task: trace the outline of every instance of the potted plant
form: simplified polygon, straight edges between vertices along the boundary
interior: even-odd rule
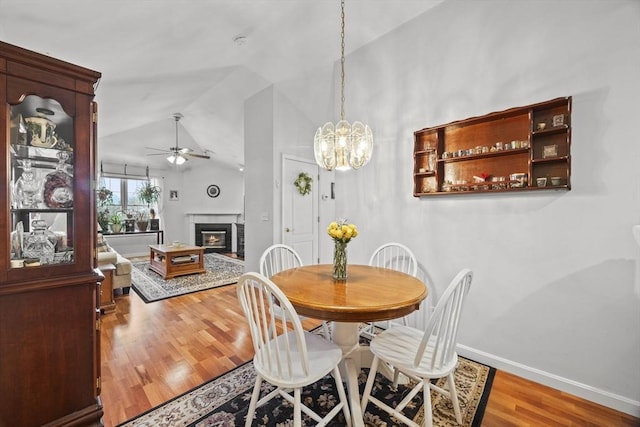
[[[142,210],[136,213],[136,225],[138,229],[138,231],[146,231],[148,226],[149,221],[148,214],[144,211]]]
[[[108,207],[113,204],[113,192],[109,189],[105,187],[100,187],[96,192],[97,218],[97,220],[102,230],[107,230],[109,223],[109,212]]]
[[[158,202],[161,192],[161,188],[157,186],[152,185],[150,181],[146,181],[142,186],[138,188],[137,193],[138,198],[148,206],[152,203]]]
[[[120,212],[114,212],[109,218],[109,225],[113,233],[120,233],[122,228],[122,224],[123,220]]]
[[[159,199],[161,192],[161,188],[157,186],[152,185],[150,181],[145,181],[142,186],[138,188],[137,193],[138,198],[149,207],[151,203],[156,203]],[[148,225],[149,219],[147,212],[139,212],[139,214],[144,213],[144,219],[137,219],[137,225],[139,231],[145,231]]]

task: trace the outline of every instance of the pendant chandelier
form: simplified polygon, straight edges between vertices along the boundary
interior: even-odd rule
[[[341,110],[340,121],[335,125],[331,122],[327,122],[317,130],[314,139],[314,148],[315,160],[319,166],[330,171],[334,169],[339,170],[357,169],[367,164],[371,158],[373,146],[373,137],[370,127],[356,120],[352,125],[345,119],[344,105],[345,99],[344,93],[345,83],[345,57],[344,53],[345,45],[345,1],[341,0]]]

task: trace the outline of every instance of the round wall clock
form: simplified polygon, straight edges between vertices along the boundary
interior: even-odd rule
[[[214,198],[218,197],[220,193],[220,188],[216,185],[209,185],[206,191],[208,196]]]

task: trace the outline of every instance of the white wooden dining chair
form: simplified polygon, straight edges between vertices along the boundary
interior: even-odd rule
[[[418,427],[418,425],[402,413],[404,409],[418,393],[423,390],[425,427],[432,427],[432,407],[430,393],[431,389],[451,398],[457,423],[461,425],[462,419],[454,379],[454,372],[458,359],[456,351],[457,336],[463,304],[471,284],[473,273],[468,269],[463,269],[453,279],[438,302],[424,330],[403,326],[395,326],[376,335],[369,345],[374,357],[361,401],[361,407],[364,414],[369,401],[409,426]],[[394,409],[374,396],[372,391],[377,370],[381,362],[415,380],[415,386]],[[447,377],[447,390],[431,383],[430,379]],[[397,387],[397,374],[392,387]]]
[[[417,277],[418,265],[416,258],[412,251],[406,246],[399,243],[391,242],[382,245],[376,249],[370,258],[369,263],[370,266],[392,269]],[[372,322],[361,331],[361,335],[372,338],[375,333],[375,326]],[[408,326],[407,316],[401,318],[402,325]],[[385,322],[387,329],[391,324],[390,320]]]
[[[237,286],[237,296],[241,307],[248,321],[255,353],[253,362],[257,375],[246,419],[245,426],[250,427],[254,422],[255,409],[278,395],[293,404],[293,426],[302,426],[302,411],[322,427],[342,411],[347,425],[351,425],[350,410],[338,366],[342,358],[342,351],[337,345],[316,334],[305,331],[295,310],[286,296],[276,285],[263,275],[256,273],[246,273],[240,277]],[[301,402],[301,391],[303,387],[317,382],[329,373],[333,376],[339,401],[323,418]],[[259,399],[263,380],[273,385],[277,388]],[[280,307],[280,317],[276,317],[273,309],[276,304]],[[289,392],[293,389],[293,397]]]
[[[259,261],[259,268],[262,275],[269,278],[278,273],[284,270],[298,267],[303,265],[299,255],[292,247],[282,244],[274,244],[266,249],[262,254]]]
[[[274,275],[282,271],[293,268],[302,266],[303,264],[299,255],[294,249],[287,245],[281,244],[274,244],[266,249],[261,256],[259,262],[259,269],[261,274],[266,277],[270,278]],[[330,329],[328,323],[323,321],[322,325],[323,329],[323,333],[326,339],[331,339]],[[276,315],[278,315],[279,308],[277,306],[273,308],[276,310]]]

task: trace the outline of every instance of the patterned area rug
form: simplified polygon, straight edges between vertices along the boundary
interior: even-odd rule
[[[166,281],[158,274],[150,270],[148,261],[134,262],[132,270],[132,289],[147,303],[212,288],[236,283],[238,279],[244,272],[244,261],[214,253],[205,253],[204,258],[204,265],[207,272],[203,274],[195,274],[177,277]]]
[[[251,361],[135,418],[117,427],[201,427],[222,426],[226,427],[243,426],[255,379],[255,372]],[[495,369],[461,357],[455,373],[455,380],[462,412],[463,422],[460,427],[480,427],[495,373]],[[338,398],[333,378],[328,376],[313,385],[303,389],[302,400],[322,416],[331,410]],[[256,410],[255,426],[292,426],[293,407],[280,398],[275,398]],[[433,415],[433,425],[440,427],[458,426],[450,400],[432,391]],[[378,374],[373,394],[385,402],[398,402],[410,390],[401,384],[394,391],[389,380]],[[404,425],[370,403],[364,416],[366,426],[388,427]],[[405,414],[420,424],[423,418],[422,393],[421,392],[405,410]],[[359,376],[360,394],[362,394],[369,369],[362,369]],[[346,426],[341,412],[329,425],[334,426]],[[315,425],[303,412],[302,426]],[[262,395],[274,389],[267,383],[263,382]],[[439,380],[437,384],[442,386],[445,380]]]

